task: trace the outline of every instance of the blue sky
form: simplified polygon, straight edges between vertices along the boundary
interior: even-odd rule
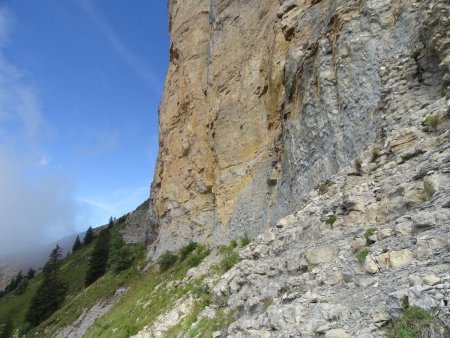
[[[106,222],[110,216],[118,217],[134,208],[148,197],[158,148],[157,118],[168,61],[169,44],[166,1],[132,0],[46,0],[42,1],[12,0],[0,2],[0,212],[9,214],[0,225],[3,229],[19,228],[43,239],[57,237],[75,230],[84,230],[88,225],[96,226]],[[9,235],[11,240],[18,234]]]

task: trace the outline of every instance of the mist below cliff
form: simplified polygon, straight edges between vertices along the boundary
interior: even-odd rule
[[[1,172],[0,189],[0,260],[4,261],[7,257],[33,252],[68,235],[76,233],[75,224],[77,217],[82,217],[83,213],[76,214],[81,211],[75,200],[71,182],[66,178],[56,175],[45,174],[33,169],[21,160],[14,156],[13,152],[0,148],[0,168]]]

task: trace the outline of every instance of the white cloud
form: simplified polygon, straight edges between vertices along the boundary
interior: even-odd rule
[[[149,187],[144,186],[130,189],[117,189],[106,195],[109,197],[99,196],[88,196],[79,198],[79,201],[89,206],[94,214],[94,218],[98,225],[107,223],[110,216],[119,217],[133,210],[149,197]]]
[[[147,81],[153,90],[159,94],[161,90],[161,84],[162,82],[148,66],[143,59],[129,50],[116,33],[113,28],[95,7],[90,0],[80,0],[79,2],[81,6],[91,19],[104,35],[114,50],[128,65],[132,67],[137,74]]]
[[[3,6],[0,5],[0,47],[2,46],[9,41],[9,35],[12,28],[14,22],[13,17],[7,7]]]
[[[74,187],[68,179],[56,174],[47,168],[51,158],[42,146],[42,142],[49,130],[49,126],[44,117],[39,99],[39,92],[33,83],[31,76],[11,63],[3,54],[3,49],[9,40],[13,17],[8,8],[0,5],[0,216],[0,258],[12,254],[28,249],[73,233],[76,221],[79,216],[79,207],[74,198]]]

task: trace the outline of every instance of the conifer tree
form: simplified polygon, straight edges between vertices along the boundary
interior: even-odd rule
[[[72,253],[76,251],[81,248],[82,245],[80,240],[79,236],[77,236],[73,245],[72,249]]]
[[[100,233],[95,243],[94,249],[89,261],[89,265],[85,281],[85,285],[88,286],[94,282],[103,275],[106,271],[109,255],[109,243],[110,237],[109,228],[104,228]]]
[[[34,297],[32,298],[30,307],[25,319],[34,327],[46,319],[60,307],[64,300],[67,290],[67,286],[62,281],[60,277],[60,270],[62,250],[58,244],[51,252],[48,260],[42,271],[43,279]]]
[[[11,318],[8,318],[6,322],[2,325],[1,323],[0,326],[0,338],[8,338],[12,337],[13,329]]]
[[[34,277],[36,273],[36,271],[32,268],[30,268],[27,273],[27,277],[29,280],[33,278],[34,278]]]
[[[94,237],[94,232],[91,226],[90,226],[86,232],[83,242],[83,245],[87,245],[89,244],[93,241]]]
[[[112,216],[111,216],[109,220],[108,227],[110,230],[114,225],[114,220]]]
[[[133,256],[131,251],[129,247],[125,243],[120,235],[113,237],[111,241],[111,246],[110,253],[109,264],[112,269],[114,273],[120,273],[118,272],[128,269],[132,265],[133,261]]]

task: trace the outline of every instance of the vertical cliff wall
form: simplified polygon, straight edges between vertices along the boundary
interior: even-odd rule
[[[170,61],[159,118],[159,155],[151,192],[150,213],[160,229],[151,254],[157,256],[163,251],[176,249],[190,240],[218,244],[245,233],[252,236],[267,228],[276,220],[296,209],[310,190],[346,165],[383,135],[380,66],[400,53],[412,54],[417,62],[418,77],[424,67],[437,76],[424,85],[438,88],[449,79],[449,25],[445,0],[349,0],[169,0],[171,46]]]

